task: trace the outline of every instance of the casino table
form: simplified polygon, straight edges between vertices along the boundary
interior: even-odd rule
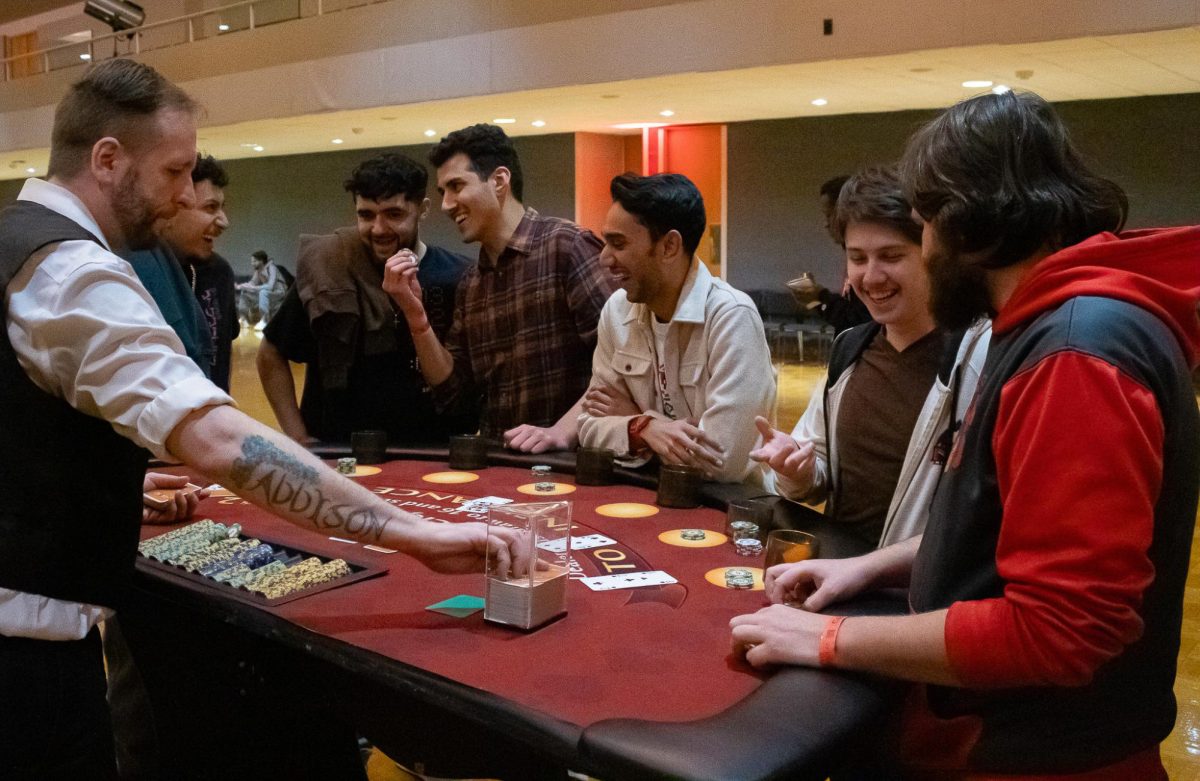
[[[353,479],[405,510],[442,522],[465,520],[458,507],[474,497],[495,496],[525,502],[564,500],[572,503],[572,535],[604,534],[614,543],[574,552],[565,615],[529,632],[484,621],[482,611],[460,618],[425,609],[455,595],[484,596],[484,575],[436,575],[402,554],[377,551],[302,530],[232,496],[204,499],[195,517],[242,525],[244,534],[387,571],[382,574],[266,608],[139,563],[134,593],[119,617],[152,703],[159,747],[170,777],[357,777],[354,734],[365,736],[393,758],[437,776],[481,775],[496,778],[563,778],[567,769],[604,779],[819,779],[873,752],[898,692],[893,685],[867,677],[793,667],[761,674],[729,654],[729,618],[765,605],[763,591],[726,589],[719,575],[723,567],[761,567],[761,559],[738,556],[731,544],[680,544],[676,531],[685,527],[723,533],[725,502],[753,494],[743,486],[707,485],[700,508],[683,510],[655,506],[654,476],[617,469],[617,485],[575,486],[570,455],[532,457],[494,452],[486,469],[450,471],[444,450],[390,450],[388,461]],[[807,508],[777,499],[773,525],[814,531],[825,557],[859,553],[861,547]],[[593,593],[578,580],[585,576],[664,570],[677,584]],[[840,612],[900,612],[904,603],[885,596],[842,608]],[[534,492],[531,463],[552,465],[555,495]],[[143,539],[175,527],[144,526]],[[332,448],[317,454],[334,458],[347,453]]]

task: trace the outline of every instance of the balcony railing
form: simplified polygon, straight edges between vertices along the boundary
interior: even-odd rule
[[[268,25],[333,13],[393,0],[242,0],[221,7],[144,25],[140,27],[4,58],[3,63],[3,81],[8,81],[53,71],[84,66],[91,62],[187,44],[198,40],[240,33]]]

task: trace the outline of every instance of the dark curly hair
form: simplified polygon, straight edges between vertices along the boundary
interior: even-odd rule
[[[665,173],[645,177],[629,172],[617,176],[611,181],[610,190],[613,200],[619,204],[649,231],[652,240],[656,241],[673,229],[679,232],[685,253],[690,257],[695,251],[706,227],[706,215],[702,196],[691,180],[681,174]]]
[[[1073,144],[1065,125],[1050,104],[1032,92],[979,95],[954,105],[917,132],[910,141],[901,163],[901,176],[908,199],[925,220],[931,222],[948,251],[973,257],[983,268],[998,268],[1017,263],[1043,248],[1053,251],[1073,245],[1096,233],[1122,229],[1129,206],[1120,186],[1093,173]]]
[[[383,153],[362,162],[353,170],[350,177],[344,183],[345,190],[353,195],[373,201],[382,201],[400,193],[409,202],[421,203],[427,195],[428,173],[424,166],[408,157],[397,153]]]
[[[209,180],[215,187],[223,189],[228,185],[229,178],[227,173],[221,164],[211,155],[198,154],[196,163],[191,173],[193,184]]]
[[[465,154],[470,161],[472,170],[482,179],[488,178],[501,165],[510,171],[510,190],[517,201],[523,201],[523,175],[518,155],[508,135],[498,126],[480,123],[452,132],[440,140],[430,151],[429,159],[434,168],[439,167],[456,154]]]
[[[912,207],[904,196],[898,171],[894,166],[867,168],[848,178],[842,186],[830,216],[829,231],[836,242],[844,248],[846,229],[851,222],[864,222],[880,224],[895,230],[903,235],[912,243],[920,245],[922,240],[922,225],[912,217]]]

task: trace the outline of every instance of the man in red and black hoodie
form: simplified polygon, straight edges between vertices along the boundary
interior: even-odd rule
[[[790,663],[864,670],[916,681],[901,727],[901,758],[916,777],[970,778],[1166,779],[1157,747],[1175,723],[1173,685],[1184,591],[1200,478],[1200,422],[1189,370],[1200,360],[1200,227],[1120,232],[1127,210],[1120,187],[1089,172],[1052,108],[1034,94],[985,95],[957,104],[916,134],[902,161],[908,198],[926,222],[922,248],[931,274],[935,317],[950,329],[992,312],[994,336],[979,387],[947,463],[923,537],[855,559],[780,565],[766,573],[770,600],[803,604],[804,611],[778,604],[732,621],[734,642],[754,665]],[[884,585],[908,585],[911,616],[842,618],[811,613],[862,591]]]

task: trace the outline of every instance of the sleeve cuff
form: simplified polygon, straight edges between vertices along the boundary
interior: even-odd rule
[[[140,445],[151,451],[157,458],[170,463],[180,462],[167,450],[166,441],[175,428],[187,415],[202,407],[235,403],[232,397],[218,388],[208,379],[198,373],[168,387],[145,407],[137,422],[137,430],[131,438]]]

